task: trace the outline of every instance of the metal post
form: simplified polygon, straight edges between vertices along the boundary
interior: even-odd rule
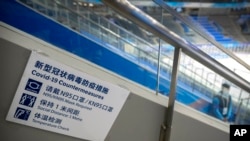
[[[248,106],[250,98],[250,94],[247,98],[244,98],[240,99],[240,103],[237,109],[236,117],[235,122],[237,124],[243,124],[245,123],[241,123],[243,122],[239,120],[244,120],[246,116],[246,113],[247,111],[244,112],[244,114],[241,113],[241,109],[243,101],[246,100],[247,100],[247,102],[246,106]],[[240,117],[242,115],[244,116],[242,118]]]
[[[206,78],[206,86],[209,87],[209,77],[210,75],[214,75],[214,73],[208,72]]]
[[[48,4],[47,0],[45,0],[44,2],[45,8],[44,6],[45,10],[45,14],[48,15],[49,15],[49,8],[50,8]]]
[[[241,98],[243,91],[241,88],[240,93],[238,100],[238,105],[235,115],[236,116],[235,121],[236,124],[239,124],[239,120],[241,107],[243,99]]]
[[[170,90],[168,105],[167,112],[166,110],[165,120],[161,127],[160,139],[158,140],[163,141],[169,141],[170,139],[171,133],[172,123],[174,108],[175,101],[176,95],[177,80],[178,74],[179,61],[180,59],[181,48],[177,48],[179,47],[175,48],[174,55],[173,65],[171,81]]]
[[[213,90],[215,90],[217,79],[217,74],[215,74],[213,84]]]
[[[156,95],[158,95],[159,91],[160,77],[160,66],[161,68],[160,64],[161,52],[161,40],[159,37],[159,42],[158,53],[158,57],[157,72],[157,76],[156,91]],[[161,24],[163,21],[163,8],[161,8]]]
[[[238,103],[241,99],[241,98],[243,91],[244,90],[240,89],[240,94],[238,98]]]
[[[54,4],[55,15],[55,19],[58,21],[59,21],[58,14],[59,12],[56,1]]]
[[[78,31],[81,32],[81,26],[80,17],[81,16],[77,15],[77,19]],[[80,14],[81,14],[80,9],[78,4],[76,4],[77,13]]]
[[[250,94],[247,99],[246,108],[248,107],[250,100]],[[245,110],[244,114],[242,119],[245,119],[246,118],[247,110]]]
[[[70,26],[71,28],[70,19],[70,15],[68,10],[64,8],[64,10],[66,13],[67,22],[68,26]],[[68,3],[68,0],[66,0],[65,5],[69,4]]]

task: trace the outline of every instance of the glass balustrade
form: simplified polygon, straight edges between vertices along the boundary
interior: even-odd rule
[[[109,45],[112,49],[112,51],[122,52],[127,58],[141,66],[155,73],[157,70],[159,42],[157,37],[150,35],[150,39],[155,39],[154,44],[145,37],[136,36],[133,32],[129,31],[133,29],[126,28],[116,24],[112,19],[101,13],[98,14],[91,10],[91,6],[83,6],[78,3],[78,1],[64,0],[19,0],[19,1],[46,16],[85,36],[91,37],[104,43]],[[226,79],[218,75],[211,70],[210,70],[183,53],[182,54],[179,70],[178,84],[182,84],[182,86],[188,86],[184,88],[189,90],[189,91],[207,99],[211,103],[211,98],[220,91],[220,86]],[[166,79],[170,80],[173,60],[173,52],[174,48],[166,42],[161,41],[160,73],[160,76]],[[200,39],[206,43],[210,43],[208,41],[196,33],[191,29],[170,15],[165,13],[163,19],[163,24],[178,34],[181,27],[185,27],[188,33],[198,38],[197,41],[191,41],[199,45]],[[241,89],[232,84],[232,94],[233,100],[236,104],[239,104],[240,98],[249,94],[240,94]],[[246,110],[245,114],[236,116],[241,120],[243,115],[247,117],[249,110],[249,104],[244,101],[238,109]],[[215,49],[200,47],[205,52],[217,52]],[[150,34],[143,30],[140,30],[146,35]],[[161,17],[154,16],[154,18],[160,20]],[[163,92],[159,90],[162,94],[166,94],[169,92]],[[184,38],[190,42],[191,38]],[[105,11],[110,13],[110,10]],[[144,11],[147,12],[150,14],[150,11]]]

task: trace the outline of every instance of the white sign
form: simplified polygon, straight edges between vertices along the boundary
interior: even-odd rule
[[[32,52],[21,80],[9,111],[6,120],[34,127],[50,131],[93,141],[103,141],[107,135],[129,94],[129,91],[112,84],[103,81],[65,65],[33,52]]]

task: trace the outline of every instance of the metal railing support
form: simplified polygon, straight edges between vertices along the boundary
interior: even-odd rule
[[[177,82],[178,74],[178,70],[180,59],[181,48],[177,47],[176,49],[175,47],[174,55],[173,66],[171,79],[170,92],[169,97],[167,110],[165,114],[165,120],[161,127],[160,136],[159,141],[170,141],[171,132],[172,126],[172,122],[174,110],[174,107],[176,95]]]
[[[160,64],[161,58],[161,50],[162,42],[160,38],[159,39],[159,43],[158,41],[159,45],[158,50],[158,55],[157,60],[158,58],[157,65],[157,76],[156,91],[156,95],[158,95],[160,90],[159,91],[160,80],[160,76],[161,62]],[[161,22],[163,22],[163,10],[161,7]]]

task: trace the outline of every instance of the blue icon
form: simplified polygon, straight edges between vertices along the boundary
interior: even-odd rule
[[[29,110],[18,107],[17,108],[15,112],[14,117],[15,118],[27,121],[30,115],[31,111]]]
[[[38,81],[31,79],[29,79],[26,85],[25,90],[35,93],[37,93],[38,94],[42,86],[42,83]]]
[[[19,104],[24,105],[29,107],[33,107],[36,100],[36,97],[34,96],[23,93],[21,98],[19,102]]]

